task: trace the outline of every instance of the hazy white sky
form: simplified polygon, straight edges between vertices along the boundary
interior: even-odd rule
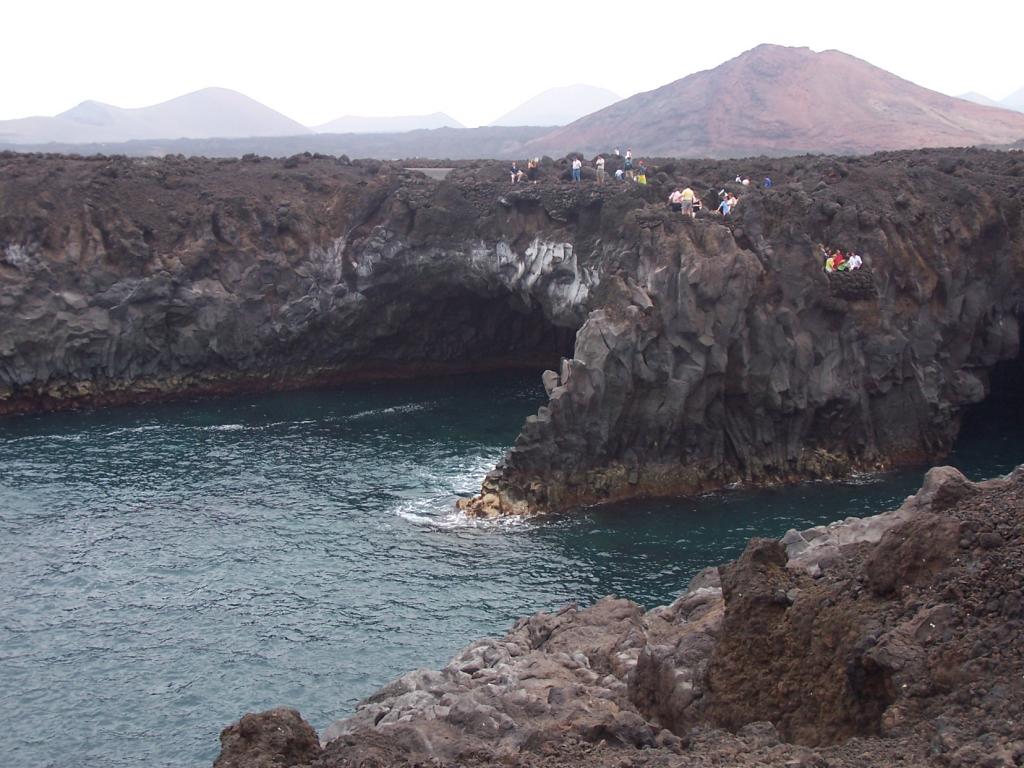
[[[795,1],[779,0],[580,2],[545,0],[399,2],[395,0],[315,1],[160,0],[4,0],[0,15],[4,32],[0,55],[0,119],[57,113],[89,98],[125,107],[144,106],[208,86],[221,86],[241,92],[310,126],[344,115],[398,115],[443,111],[467,125],[485,124],[545,88],[582,82],[608,88],[623,96],[650,89],[720,63],[762,42],[845,51],[928,88],[955,95],[973,89],[998,100],[1024,86],[1020,39],[1024,28],[1024,0],[990,0],[986,2],[895,0]]]

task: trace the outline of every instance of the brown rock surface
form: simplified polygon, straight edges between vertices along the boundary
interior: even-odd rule
[[[1005,109],[983,106],[931,91],[840,51],[761,45],[710,70],[699,72],[651,91],[632,96],[527,143],[526,148],[558,155],[569,151],[606,152],[613,146],[630,147],[647,154],[716,157],[813,152],[844,153],[940,146],[1008,145],[1024,137],[1024,115]]]
[[[246,714],[240,721],[225,728],[220,735],[221,751],[214,764],[214,768],[276,768],[309,764],[323,753],[315,731],[296,710],[283,707],[256,714]]]
[[[475,642],[439,671],[422,670],[403,676],[360,704],[355,714],[324,731],[325,752],[310,763],[317,768],[367,765],[652,766],[826,766],[848,768],[867,766],[1020,766],[1024,749],[1024,596],[1019,575],[1024,567],[1024,465],[1007,477],[974,485],[950,467],[931,470],[921,491],[898,510],[865,520],[832,524],[828,536],[787,536],[790,544],[755,538],[736,562],[720,567],[721,589],[713,574],[702,573],[674,604],[645,612],[628,601],[607,597],[590,608],[538,614],[519,621],[506,637]],[[869,586],[880,561],[913,539],[927,567],[901,573],[897,586],[878,593]],[[929,537],[926,526],[937,523],[959,529],[958,538]],[[807,548],[816,537],[844,543]]]

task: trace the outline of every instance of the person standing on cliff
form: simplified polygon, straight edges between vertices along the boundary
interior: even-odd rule
[[[680,194],[681,213],[695,219],[694,203],[696,195],[688,185]]]
[[[633,171],[633,156],[630,148],[628,147],[625,155],[623,168],[626,178],[632,180],[634,176]]]
[[[605,159],[599,155],[595,162],[598,183],[603,185],[605,182]]]
[[[573,159],[572,164],[572,180],[575,182],[580,182],[581,178],[582,162],[578,156]]]

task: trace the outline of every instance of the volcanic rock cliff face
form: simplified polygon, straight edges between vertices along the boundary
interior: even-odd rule
[[[297,386],[326,381],[519,365],[548,365],[549,403],[528,420],[508,457],[484,482],[484,494],[468,506],[477,513],[528,512],[632,495],[688,492],[729,483],[827,476],[942,454],[957,433],[959,409],[984,398],[991,367],[1018,354],[1020,285],[1024,267],[1024,157],[969,150],[890,154],[854,159],[800,158],[732,163],[658,161],[649,187],[564,183],[565,163],[545,162],[539,184],[510,186],[503,166],[463,163],[443,182],[381,162],[302,156],[283,161],[132,160],[0,154],[0,410],[6,413],[179,394]],[[688,182],[708,201],[735,171],[776,180],[771,190],[733,185],[742,201],[728,222],[709,214],[692,221],[664,209],[671,186]],[[868,268],[859,273],[828,277],[822,272],[816,242],[862,252]]]
[[[293,709],[248,715],[223,731],[217,768],[308,765],[323,768],[396,765],[633,766],[811,767],[916,766],[1016,768],[1024,759],[1024,600],[1019,577],[1024,561],[1024,466],[1005,478],[974,485],[951,467],[931,469],[921,490],[895,511],[788,534],[781,542],[754,538],[738,561],[700,573],[675,603],[646,612],[631,601],[609,597],[584,610],[574,606],[521,619],[506,636],[473,642],[440,671],[418,670],[399,678],[360,704],[355,714],[326,728],[322,746]]]

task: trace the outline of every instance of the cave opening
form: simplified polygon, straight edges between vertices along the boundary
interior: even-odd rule
[[[472,290],[462,285],[453,285],[424,293],[420,292],[398,300],[391,298],[373,322],[376,326],[366,357],[397,365],[409,364],[414,375],[418,365],[424,365],[430,371],[462,371],[508,369],[557,369],[562,357],[573,357],[576,332],[580,324],[575,318],[553,319],[536,301],[498,288]]]
[[[966,407],[961,414],[960,430],[949,462],[969,474],[972,466],[982,464],[984,459],[993,460],[1006,472],[1024,461],[1024,357],[1018,357],[998,363],[988,372],[988,395],[982,402]]]

